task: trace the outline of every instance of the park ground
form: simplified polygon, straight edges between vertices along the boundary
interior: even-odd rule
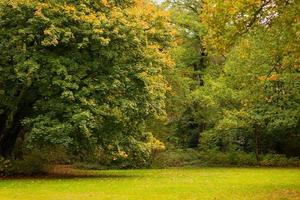
[[[30,178],[23,177],[2,179],[0,181],[0,199],[3,200],[161,200],[193,200],[218,199],[222,200],[247,199],[253,199],[270,200],[274,199],[287,200],[285,199],[295,200],[300,199],[300,169],[292,168],[288,169],[278,168],[200,168],[196,169],[183,168],[179,169],[156,169],[134,170],[113,170],[91,171],[76,170],[69,174],[67,173],[63,176],[50,176]]]

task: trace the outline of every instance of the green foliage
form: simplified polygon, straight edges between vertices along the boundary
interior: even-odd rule
[[[194,138],[198,136],[199,142],[198,147],[202,150],[217,150],[225,152],[239,151],[254,152],[258,162],[261,154],[273,152],[299,156],[299,149],[293,149],[293,154],[287,150],[288,142],[293,139],[299,141],[300,106],[299,101],[300,94],[299,73],[299,40],[297,28],[299,24],[299,2],[293,1],[285,3],[281,1],[274,2],[257,0],[259,1],[238,1],[234,7],[235,2],[211,1],[204,1],[200,14],[200,22],[205,31],[201,41],[203,46],[207,50],[210,66],[202,70],[204,85],[196,88],[188,95],[187,108],[178,124],[180,137],[183,143],[188,144]]]
[[[170,128],[169,132],[173,132],[170,137],[171,138],[179,137],[180,145],[184,147],[193,147],[197,146],[198,140],[198,127],[194,127],[194,125],[198,126],[198,123],[193,121],[193,116],[190,116],[190,103],[189,94],[196,88],[203,83],[202,76],[202,70],[206,68],[207,64],[207,56],[202,41],[204,33],[204,29],[201,22],[199,20],[199,15],[201,12],[202,1],[194,0],[190,1],[182,0],[175,0],[173,1],[167,1],[162,5],[166,7],[170,13],[172,22],[177,30],[175,40],[175,45],[171,52],[171,54],[176,64],[174,70],[168,71],[167,70],[166,77],[172,89],[170,93],[167,97],[167,103],[168,125]]]
[[[15,175],[29,176],[46,173],[43,170],[43,165],[37,161],[27,160],[15,160],[17,161],[12,161],[11,166],[11,167],[5,170],[4,175],[9,176],[17,176]]]
[[[247,153],[238,151],[239,152],[233,151],[224,152],[213,150],[209,150],[211,151],[203,151],[201,154],[200,159],[203,163],[204,165],[213,166],[257,166],[258,164],[256,160],[255,154],[251,153]]]
[[[43,162],[45,164],[69,164],[73,161],[77,159],[74,158],[74,155],[70,154],[66,148],[62,146],[54,146],[50,145],[52,146],[45,146],[39,149],[33,148],[35,149],[25,149],[23,152],[23,158],[26,160],[30,159],[35,160],[39,160]]]
[[[105,157],[100,158],[100,163],[104,165],[109,166],[116,168],[135,168],[150,167],[152,157],[154,156],[165,148],[164,144],[155,138],[153,137],[151,133],[144,133],[142,141],[135,140],[134,138],[130,138],[124,139],[120,145],[116,146],[110,146],[110,149],[107,149],[110,153],[101,154]]]
[[[103,170],[109,168],[106,166],[102,165],[98,163],[94,163],[90,162],[86,163],[87,162],[77,162],[79,163],[75,163],[74,162],[73,167],[80,169],[89,170]]]
[[[128,145],[136,151],[142,151],[145,156],[149,154],[141,143],[145,120],[156,118],[165,114],[164,107],[165,94],[168,88],[162,73],[164,69],[173,66],[168,53],[172,38],[172,28],[164,11],[160,10],[150,3],[139,1],[108,1],[66,1],[41,1],[37,0],[29,1],[1,1],[0,8],[0,71],[2,75],[0,81],[0,153],[8,157],[13,150],[16,138],[25,138],[25,144],[30,148],[40,148],[46,145],[63,146],[83,161],[88,154],[92,154],[99,148],[108,149],[111,144],[117,152],[121,145]],[[136,158],[134,152],[131,157]]]
[[[263,166],[274,166],[278,167],[291,166],[300,166],[300,162],[299,158],[296,157],[288,158],[284,155],[276,154],[268,154],[263,156],[261,162],[259,163]]]
[[[6,159],[2,157],[0,157],[0,175],[5,175],[7,171],[7,170],[11,168],[11,161]]]
[[[177,167],[188,166],[235,166],[239,166],[243,167],[248,166],[257,166],[280,167],[295,167],[300,166],[299,158],[295,157],[291,157],[289,158],[284,155],[278,154],[267,154],[261,156],[261,161],[257,161],[255,153],[248,153],[241,151],[230,151],[222,152],[218,150],[214,150],[200,151],[193,149],[170,149],[157,155],[153,161],[152,167],[157,168]]]
[[[199,152],[193,149],[169,149],[165,151],[160,153],[154,157],[152,163],[152,167],[157,168],[176,167],[181,167],[186,165],[190,165],[194,163],[195,161],[199,161]]]
[[[23,160],[11,160],[10,162],[10,166],[3,171],[3,174],[7,176],[23,175],[28,176],[34,175],[41,174],[45,173],[45,161],[43,157],[45,155],[43,155],[38,152],[34,152],[29,155],[25,156]]]
[[[202,165],[251,165],[281,166],[299,162],[280,155],[299,156],[300,116],[299,1],[272,1],[256,0],[234,1],[167,0],[160,7],[147,0],[105,1],[84,1],[1,0],[0,8],[0,156],[23,158],[19,161],[12,161],[12,173],[19,170],[21,174],[29,174],[40,170],[38,162],[30,167],[27,160],[37,160],[30,157],[39,149],[42,162],[61,163],[80,162],[122,168],[137,168],[153,166],[182,166],[187,164]],[[165,142],[167,147],[175,146],[186,150],[165,149]],[[0,171],[4,171],[7,161],[2,160]]]
[[[153,163],[153,167],[159,167],[163,168],[168,167],[194,166],[255,166],[259,165],[256,160],[255,154],[251,154],[243,152],[226,152],[226,153],[219,151],[215,150],[203,151],[199,151],[192,149],[184,149],[180,150],[169,150],[158,155]],[[289,163],[284,163],[287,165]]]

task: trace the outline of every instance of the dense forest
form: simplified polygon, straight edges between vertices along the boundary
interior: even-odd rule
[[[27,166],[36,166],[40,163],[88,165],[86,163],[113,168],[163,167],[189,165],[300,165],[300,2],[296,0],[244,0],[232,1],[210,0],[167,0],[162,2],[143,0],[0,0],[0,171],[19,172]]]

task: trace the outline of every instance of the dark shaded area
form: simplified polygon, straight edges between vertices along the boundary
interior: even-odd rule
[[[34,180],[39,179],[37,180],[54,179],[79,179],[89,179],[93,178],[98,179],[108,179],[112,178],[116,179],[131,178],[135,178],[140,177],[142,176],[133,175],[115,174],[38,174],[40,175],[26,176],[12,176],[0,177],[1,182],[2,181],[9,180]]]

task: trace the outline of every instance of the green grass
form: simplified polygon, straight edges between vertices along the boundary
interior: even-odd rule
[[[189,200],[218,199],[222,200],[249,199],[261,199],[265,200],[274,199],[300,199],[300,169],[237,168],[201,168],[197,169],[174,169],[152,170],[119,170],[95,171],[83,172],[95,175],[95,177],[28,179],[12,179],[0,180],[0,199],[5,200],[107,200]]]

